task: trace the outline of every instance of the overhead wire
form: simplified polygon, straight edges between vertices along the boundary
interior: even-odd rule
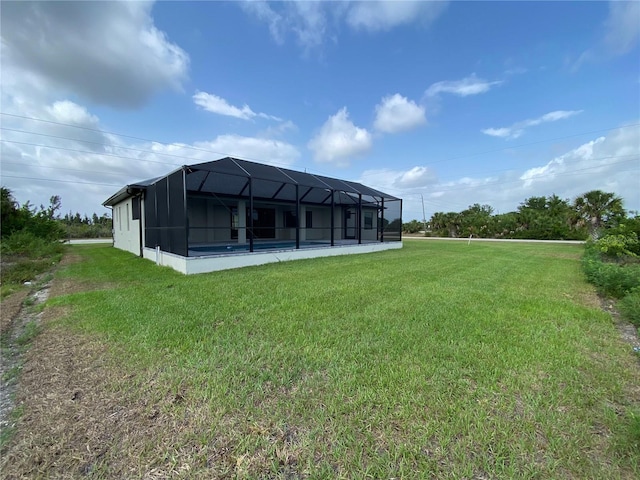
[[[155,140],[77,125],[22,115],[0,112],[0,115],[67,127],[98,133],[102,135],[109,135],[162,145],[173,146],[189,150],[226,156],[239,156],[231,154],[180,143],[166,143]],[[204,159],[170,153],[93,141],[85,139],[74,138],[0,126],[0,130],[29,135],[33,135],[106,147],[116,150],[123,150],[190,161],[200,161]],[[0,142],[93,155],[132,160],[142,162],[166,165],[175,167],[181,164],[106,152],[85,150],[0,138]],[[522,144],[434,161],[423,165],[428,165],[467,158],[554,141],[597,133],[638,126],[640,122],[619,126],[595,130]],[[515,180],[499,181],[468,185],[459,185],[452,188],[438,188],[438,192],[447,192],[522,182],[521,177]],[[569,172],[559,173],[551,172],[533,177],[532,180],[549,176],[565,176],[582,175],[584,171],[603,167],[607,165],[597,165]],[[55,181],[66,183],[77,183],[107,186],[120,186],[96,182],[83,182],[11,175],[2,175],[8,178],[20,178],[32,180]],[[29,164],[20,164],[27,166],[72,171],[87,172],[116,175],[112,172],[104,172]],[[422,193],[386,187],[386,190],[405,196],[422,195]],[[638,157],[637,154],[595,158],[593,161],[619,158]],[[487,172],[478,172],[473,175],[482,175],[512,170],[504,169]],[[271,160],[271,164],[289,167],[291,165]],[[363,178],[380,173],[369,173],[364,172],[359,178]],[[245,159],[259,162],[261,160],[240,156]],[[629,162],[633,160],[624,160],[609,165]],[[427,199],[428,203],[438,204],[431,199]],[[19,164],[16,162],[2,162],[6,164]],[[327,175],[322,172],[316,172],[323,175]]]
[[[231,153],[202,148],[180,143],[167,143],[141,137],[113,132],[72,124],[22,115],[0,112],[0,115],[51,124],[79,129],[99,133],[103,135],[110,135],[163,145],[174,146],[186,149],[226,156],[238,156]],[[516,149],[544,143],[598,133],[622,129],[636,126],[640,126],[640,122],[594,130],[522,144],[513,145],[496,149],[479,152],[423,163],[423,167],[447,161],[453,161],[508,150]],[[147,153],[191,160],[202,160],[191,157],[148,150],[102,143],[81,139],[77,139],[9,128],[0,126],[0,130],[4,130],[81,142]],[[282,162],[270,161],[271,164],[289,168],[290,165]],[[242,156],[240,157],[247,160],[261,162],[265,160]],[[378,173],[362,173],[359,178],[365,178]],[[328,174],[312,169],[307,169],[323,175]],[[151,161],[137,158],[135,160]],[[90,153],[81,151],[78,153]],[[175,166],[177,164],[166,164]]]

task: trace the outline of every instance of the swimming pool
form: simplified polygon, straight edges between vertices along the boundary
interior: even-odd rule
[[[249,250],[249,243],[245,244],[208,245],[206,245],[189,247],[189,251],[201,254],[216,254],[248,252]],[[296,241],[275,241],[273,242],[254,242],[253,247],[254,251],[263,250],[276,250],[295,249],[296,245]],[[304,241],[300,243],[300,248],[304,248],[318,246],[328,246],[330,243],[322,242],[314,242]]]

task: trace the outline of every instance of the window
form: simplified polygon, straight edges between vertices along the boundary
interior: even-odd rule
[[[269,239],[275,238],[275,230],[276,232],[275,224],[276,216],[274,208],[254,208],[253,213],[253,232],[254,238],[271,238]]]
[[[297,224],[297,219],[296,212],[294,211],[285,211],[284,214],[284,228],[296,228]]]
[[[367,230],[372,230],[373,228],[373,212],[369,211],[365,211],[364,214],[364,229]]]
[[[129,214],[129,205],[128,203],[124,206],[126,206],[126,221],[127,231],[131,230],[130,229]]]
[[[238,239],[239,218],[238,209],[237,207],[233,207],[230,209],[231,219],[231,239]]]
[[[119,206],[118,209],[118,220],[119,230],[122,230],[122,221],[121,206]]]
[[[141,216],[141,206],[140,197],[134,197],[132,200],[132,219],[135,220],[139,220]]]
[[[306,221],[305,226],[306,224],[306,228],[313,228],[312,215],[312,211],[308,210],[307,209],[305,219]]]

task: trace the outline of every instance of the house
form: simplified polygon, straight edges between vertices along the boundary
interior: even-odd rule
[[[402,200],[358,183],[227,157],[219,160],[181,167],[165,176],[127,185],[105,201],[103,205],[112,208],[114,246],[188,274],[206,272],[286,260],[378,251],[402,247]]]

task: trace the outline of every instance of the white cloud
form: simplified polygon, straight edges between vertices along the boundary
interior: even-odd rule
[[[620,55],[628,53],[637,45],[640,38],[640,2],[636,1],[611,1],[609,4],[609,15],[605,23],[606,32],[604,40],[605,44],[613,54]]]
[[[298,149],[289,143],[278,140],[262,138],[248,137],[232,134],[227,135],[221,135],[210,141],[200,142],[196,142],[193,146],[213,152],[214,152],[239,158],[257,161],[264,164],[268,164],[286,167],[290,167],[296,162],[300,155]],[[211,152],[202,156],[203,161],[207,161],[211,160]]]
[[[167,144],[130,139],[104,132],[99,118],[84,107],[68,100],[40,106],[29,104],[29,113],[48,122],[42,122],[3,115],[2,169],[3,186],[7,186],[21,203],[30,200],[33,205],[47,204],[52,193],[61,195],[64,214],[70,210],[88,214],[104,212],[101,203],[125,184],[162,175],[182,165],[210,161],[225,156],[233,156],[286,167],[292,166],[301,155],[295,146],[280,140],[234,135],[220,135],[213,138],[188,144],[180,143]]]
[[[91,127],[95,128],[98,124],[98,118],[87,111],[86,108],[68,100],[56,101],[50,106],[45,107],[46,112],[48,112],[52,119],[58,122],[63,123]]]
[[[511,129],[504,127],[502,128],[490,128],[482,130],[482,132],[488,135],[498,137],[505,138],[510,137],[512,133]]]
[[[604,23],[604,31],[599,42],[581,53],[576,60],[571,63],[570,68],[575,73],[584,63],[602,61],[612,57],[628,54],[638,47],[640,40],[640,1],[627,1],[611,0],[609,4],[609,13]]]
[[[401,25],[415,22],[430,23],[438,17],[447,8],[447,2],[441,1],[432,2],[416,1],[404,1],[400,2],[391,0],[381,1],[355,2],[351,4],[346,17],[347,24],[356,29],[363,29],[371,31],[385,31]]]
[[[408,170],[395,170],[387,168],[364,171],[358,181],[362,183],[379,189],[387,193],[402,192],[413,189],[429,187],[436,184],[438,181],[436,173],[430,168],[423,166],[415,166]]]
[[[560,198],[571,200],[590,190],[599,189],[615,193],[623,198],[627,209],[640,210],[640,190],[638,186],[640,151],[640,126],[622,127],[606,136],[598,137],[577,146],[562,154],[522,171],[514,169],[494,175],[467,176],[445,181],[432,183],[416,189],[405,188],[399,191],[396,183],[397,175],[363,176],[363,182],[376,181],[373,185],[385,192],[384,187],[389,187],[391,193],[403,197],[403,218],[408,219],[422,219],[421,198],[415,194],[416,190],[423,193],[428,218],[436,211],[461,211],[474,203],[489,204],[499,213],[514,211],[521,202],[532,196],[549,196],[556,193]]]
[[[460,80],[450,81],[442,81],[432,84],[425,92],[425,96],[430,97],[435,97],[442,93],[450,93],[462,97],[480,94],[488,92],[493,86],[500,85],[503,81],[488,81],[478,77],[474,73],[469,76]]]
[[[545,164],[527,170],[520,176],[524,189],[538,184],[563,183],[568,183],[564,178],[574,176],[579,179],[582,175],[595,183],[618,183],[623,177],[615,171],[622,170],[630,166],[637,165],[640,158],[640,129],[636,127],[626,127],[607,137],[603,136],[588,142],[564,154],[554,158]],[[593,188],[605,189],[604,186],[600,187],[594,186]],[[617,174],[619,180],[613,181]],[[637,176],[635,180],[637,188]],[[636,198],[640,194],[636,193]]]
[[[292,34],[306,53],[321,46],[327,38],[335,40],[337,36],[338,26],[342,23],[355,30],[378,31],[386,31],[398,26],[416,22],[424,24],[428,24],[435,20],[446,8],[448,2],[442,1],[431,2],[413,1],[384,1],[352,2],[348,1],[338,2],[311,2],[304,1],[270,2],[261,1],[246,1],[241,3],[243,10],[248,14],[267,24],[271,35],[276,43],[283,44],[286,40],[287,35]]]
[[[395,133],[412,129],[426,123],[425,110],[424,106],[419,106],[413,101],[409,100],[399,94],[384,97],[381,102],[375,107],[376,113],[376,117],[374,123],[374,128],[379,131],[386,133]]]
[[[277,44],[283,44],[288,33],[292,33],[295,37],[298,44],[306,51],[321,45],[324,39],[327,27],[327,16],[325,10],[325,5],[321,2],[278,2],[270,4],[262,0],[256,1],[245,1],[240,4],[245,12],[256,17],[260,21],[267,23],[271,36]]]
[[[269,138],[281,136],[289,132],[294,132],[298,130],[298,128],[296,124],[289,120],[280,123],[274,126],[270,126],[259,134],[256,136],[263,138]]]
[[[309,141],[308,146],[314,153],[316,161],[327,163],[333,163],[339,166],[347,166],[351,158],[367,152],[371,149],[372,143],[372,136],[366,129],[355,126],[349,118],[348,109],[345,106],[334,115],[329,117],[316,136]]]
[[[146,103],[153,94],[168,88],[179,89],[187,75],[189,57],[181,48],[167,39],[165,33],[157,29],[150,14],[152,3],[146,2],[9,2],[3,3],[1,21],[3,69],[3,88],[23,88],[26,84],[45,96],[52,87],[84,97],[96,103],[125,108],[134,108]]]
[[[255,117],[256,113],[252,111],[250,107],[246,104],[241,108],[230,105],[227,101],[222,98],[215,95],[204,92],[197,91],[193,96],[194,102],[205,110],[214,113],[222,115],[230,116],[246,120]]]
[[[502,138],[513,139],[519,138],[523,134],[525,129],[530,127],[539,125],[545,123],[566,119],[579,114],[582,113],[582,110],[572,111],[566,111],[560,110],[547,113],[534,119],[530,119],[514,123],[511,127],[491,128],[483,129],[482,133],[488,135]]]
[[[280,121],[282,120],[277,117],[263,113],[256,113],[246,104],[241,108],[231,105],[224,99],[218,96],[204,92],[198,91],[193,95],[194,103],[209,112],[241,119],[248,120],[257,116],[258,117]]]
[[[437,178],[434,172],[429,168],[422,166],[416,166],[409,170],[404,172],[394,181],[394,185],[398,188],[414,188],[427,186],[436,182]]]

